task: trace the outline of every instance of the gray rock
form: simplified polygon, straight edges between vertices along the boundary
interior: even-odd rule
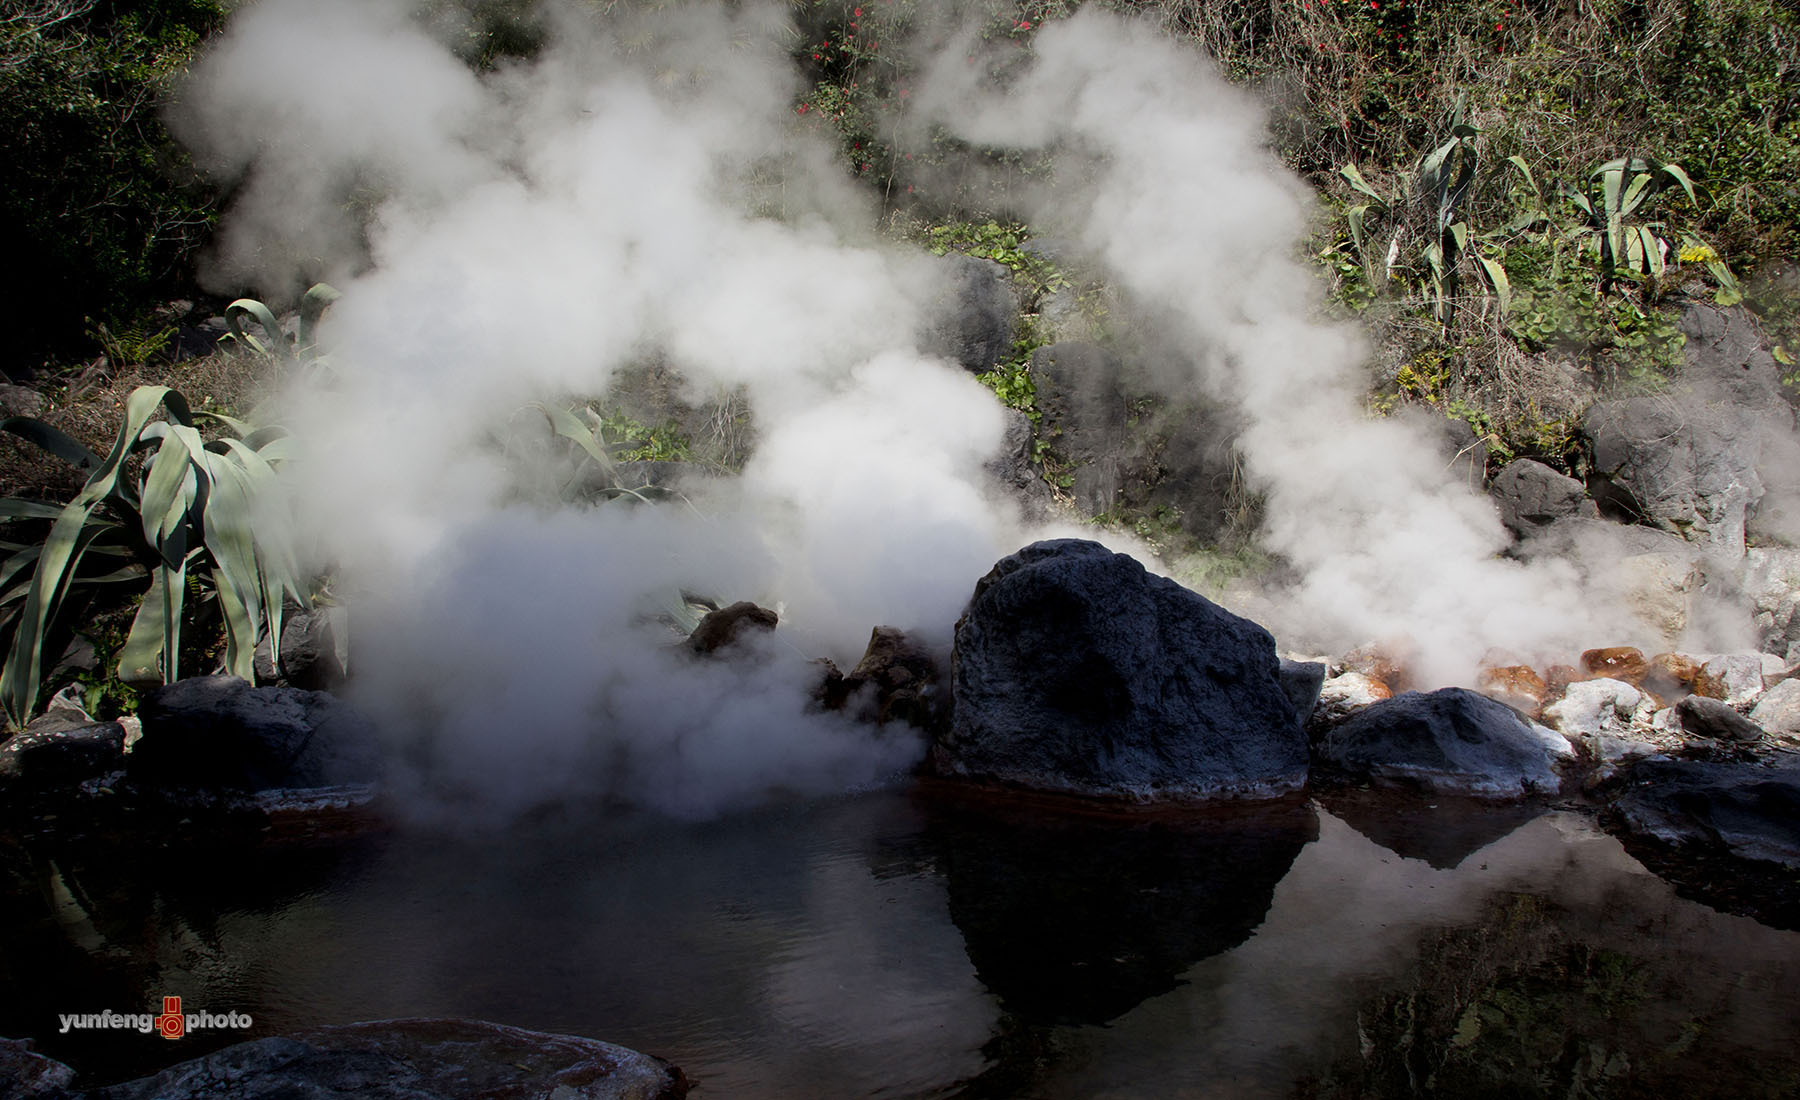
[[[1776,363],[1759,327],[1742,306],[1723,308],[1704,302],[1685,303],[1679,323],[1686,338],[1682,378],[1708,398],[1765,416],[1788,428],[1793,425],[1793,413],[1782,392],[1780,366]]]
[[[1392,691],[1386,684],[1364,673],[1347,672],[1324,681],[1308,719],[1309,736],[1315,741],[1351,715],[1376,702],[1392,697]]]
[[[1300,724],[1304,728],[1310,720],[1322,692],[1329,668],[1325,663],[1295,661],[1283,658],[1280,662],[1279,677],[1282,689],[1293,706]]]
[[[1719,700],[1697,695],[1688,695],[1675,705],[1674,710],[1683,730],[1689,735],[1713,739],[1739,741],[1754,741],[1761,738],[1762,730],[1753,722],[1726,703]]]
[[[0,1039],[0,1095],[11,1100],[48,1100],[67,1096],[75,1072],[67,1065],[36,1053],[31,1040]]]
[[[28,387],[9,383],[0,383],[0,417],[41,417],[46,407],[46,401],[42,394]]]
[[[1650,524],[1694,542],[1716,546],[1735,556],[1744,552],[1747,514],[1765,492],[1756,468],[1758,446],[1754,432],[1744,432],[1740,417],[1695,400],[1665,396],[1603,401],[1591,407],[1581,427],[1593,446],[1595,468],[1588,487],[1603,511]]]
[[[1366,707],[1332,730],[1318,746],[1319,760],[1352,777],[1418,788],[1437,793],[1506,798],[1557,793],[1561,784],[1555,764],[1572,753],[1564,737],[1527,721],[1508,707],[1466,689],[1448,688],[1428,693],[1408,692]]]
[[[940,774],[1048,790],[1139,799],[1281,794],[1303,785],[1307,767],[1306,742],[1282,684],[1273,639],[1263,628],[1091,541],[1063,539],[1036,543],[1002,560],[980,582],[957,627],[952,669],[953,713],[950,729],[934,745],[933,761]]]
[[[708,654],[733,645],[754,633],[775,631],[779,621],[777,613],[747,601],[739,601],[726,607],[714,610],[703,616],[688,639],[688,645],[695,653]]]
[[[191,1100],[227,1096],[243,1100],[325,1100],[354,1095],[374,1100],[447,1100],[470,1097],[542,1097],[557,1100],[680,1100],[689,1088],[681,1072],[662,1060],[598,1040],[539,1032],[470,1020],[395,1020],[339,1026],[236,1044],[145,1078],[84,1093],[85,1100]]]
[[[882,724],[899,720],[928,732],[942,729],[947,710],[939,661],[930,650],[900,629],[887,626],[874,627],[863,657],[843,680],[843,692],[859,701],[859,717]]]
[[[323,607],[304,611],[294,611],[284,617],[281,638],[279,669],[269,639],[265,634],[254,652],[254,665],[257,682],[265,684],[284,684],[308,690],[326,690],[342,682],[347,674],[343,659],[345,627],[342,608]]]
[[[1098,345],[1067,341],[1042,347],[1033,353],[1031,369],[1037,388],[1037,400],[1042,418],[1040,433],[1061,460],[1073,467],[1073,493],[1077,507],[1088,516],[1110,511],[1118,505],[1124,481],[1122,456],[1128,451],[1129,403],[1120,386],[1118,364]]]
[[[1543,709],[1544,722],[1572,741],[1606,735],[1622,738],[1630,734],[1632,714],[1644,697],[1641,692],[1625,682],[1606,678],[1569,683],[1563,698]]]
[[[1040,521],[1048,515],[1053,500],[1048,485],[1044,479],[1035,452],[1035,434],[1029,417],[1023,411],[1007,408],[1005,435],[999,452],[985,464],[984,469],[993,483],[1003,492],[1018,503],[1027,521]]]
[[[373,726],[348,704],[326,693],[287,687],[257,687],[227,674],[192,678],[161,688],[145,699],[139,713],[143,733],[127,760],[130,775],[155,787],[242,791],[336,786],[374,782],[379,776],[379,751]]]
[[[1570,516],[1598,516],[1595,506],[1588,498],[1583,483],[1559,473],[1545,464],[1529,459],[1518,459],[1508,464],[1494,479],[1488,490],[1499,509],[1502,521],[1516,536],[1523,537],[1548,525],[1558,519]]]
[[[1786,679],[1769,688],[1757,703],[1749,717],[1754,723],[1771,736],[1790,741],[1800,740],[1800,680]]]
[[[1748,549],[1739,572],[1739,587],[1750,600],[1760,648],[1767,652],[1784,655],[1800,640],[1800,572],[1800,549],[1752,547]]]
[[[1555,558],[1573,563],[1582,573],[1584,586],[1597,603],[1625,605],[1669,647],[1675,646],[1692,619],[1710,608],[1709,575],[1705,549],[1657,528],[1578,517],[1560,518],[1521,541],[1516,551],[1527,560]]]
[[[997,262],[956,253],[944,256],[946,293],[935,306],[936,314],[926,336],[926,349],[954,360],[972,372],[988,371],[1012,357],[1019,306],[1009,270]]]
[[[1735,707],[1750,704],[1762,694],[1764,681],[1763,655],[1759,653],[1734,653],[1716,655],[1706,658],[1694,686],[1696,692],[1713,697]]]
[[[1773,863],[1800,871],[1800,766],[1768,767],[1752,764],[1723,764],[1673,760],[1640,762],[1631,773],[1632,782],[1604,818],[1613,828],[1697,853],[1722,852],[1743,859]]]

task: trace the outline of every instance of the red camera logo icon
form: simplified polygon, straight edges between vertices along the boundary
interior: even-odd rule
[[[156,1017],[155,1022],[159,1034],[168,1039],[178,1039],[184,1035],[185,1021],[181,1008],[181,998],[177,996],[166,996],[162,998],[163,1012]]]

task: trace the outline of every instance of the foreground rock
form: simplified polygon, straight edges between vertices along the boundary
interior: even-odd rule
[[[327,693],[284,687],[256,687],[232,676],[195,677],[161,688],[147,698],[139,712],[143,736],[126,759],[132,780],[157,788],[247,792],[369,784],[379,779],[379,754],[373,726],[350,705]]]
[[[938,659],[929,649],[897,627],[875,626],[863,656],[848,675],[841,674],[830,660],[819,661],[825,671],[823,682],[814,691],[815,698],[825,710],[850,710],[859,720],[877,723],[902,722],[931,733],[941,732],[947,720],[948,708]]]
[[[222,1097],[310,1100],[354,1096],[378,1100],[463,1100],[471,1098],[553,1097],[557,1100],[679,1100],[689,1089],[681,1072],[664,1061],[616,1045],[578,1037],[537,1032],[478,1021],[418,1019],[354,1024],[237,1044],[139,1080],[73,1095],[88,1100],[195,1100]]]
[[[1636,765],[1623,792],[1602,816],[1602,822],[1654,871],[1675,883],[1680,891],[1727,911],[1743,912],[1780,927],[1800,928],[1800,814],[1800,763],[1777,766],[1652,759]]]
[[[1066,539],[1035,543],[1001,561],[981,580],[957,628],[952,669],[953,715],[949,731],[937,739],[931,758],[938,773],[1031,788],[1134,799],[1270,796],[1298,789],[1307,777],[1307,746],[1293,705],[1284,691],[1273,639],[1263,628],[1091,541]]]
[[[688,639],[688,645],[695,653],[710,654],[737,644],[745,638],[774,631],[778,627],[779,618],[776,612],[761,607],[749,601],[740,601],[712,611],[701,618]]]
[[[1410,692],[1366,706],[1327,734],[1317,748],[1320,761],[1348,777],[1442,793],[1503,799],[1558,792],[1562,783],[1555,765],[1572,754],[1564,737],[1526,721],[1510,708],[1466,689],[1448,688],[1428,693]]]
[[[1517,459],[1506,466],[1494,479],[1488,491],[1498,507],[1503,524],[1516,536],[1523,537],[1543,528],[1561,518],[1573,516],[1598,516],[1597,509],[1587,498],[1585,486],[1542,463],[1529,459]]]

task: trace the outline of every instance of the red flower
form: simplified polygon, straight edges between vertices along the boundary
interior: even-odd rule
[[[797,107],[796,113],[802,115],[806,113],[809,105],[804,102]]]
[[[858,7],[854,9],[853,14],[855,17],[860,18],[863,14],[862,8]]]
[[[1033,24],[1029,21],[1024,21],[1020,24],[1020,28],[1024,30],[1030,30]]]

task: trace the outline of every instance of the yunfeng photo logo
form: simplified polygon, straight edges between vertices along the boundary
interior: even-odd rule
[[[59,1015],[59,1034],[67,1034],[73,1030],[130,1030],[145,1034],[156,1033],[167,1039],[180,1039],[191,1031],[206,1029],[249,1029],[253,1022],[250,1014],[235,1012],[217,1014],[209,1012],[183,1013],[181,996],[162,996],[160,1013],[120,1013],[109,1011],[96,1013]]]

